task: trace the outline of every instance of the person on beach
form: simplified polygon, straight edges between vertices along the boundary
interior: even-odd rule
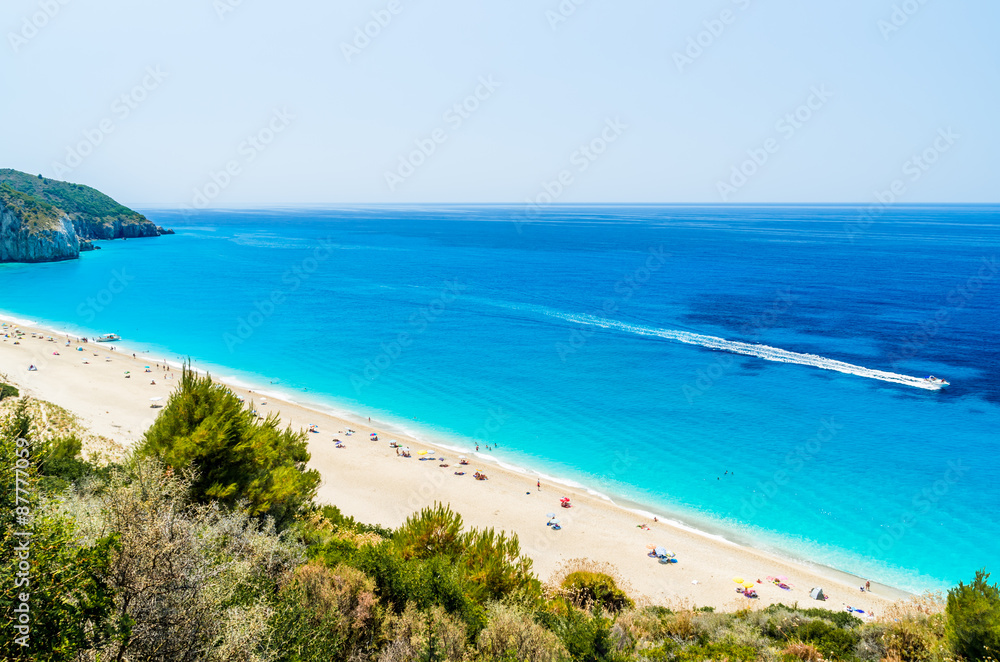
[[[540,491],[541,487],[540,486],[540,479],[536,481],[536,486],[539,491]]]
[[[479,449],[479,445],[477,444],[476,444],[476,450],[478,453]]]
[[[870,580],[866,580],[865,587],[866,592],[870,592]]]

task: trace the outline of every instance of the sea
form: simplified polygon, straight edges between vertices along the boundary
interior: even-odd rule
[[[144,209],[150,220],[177,231],[173,236],[97,243],[101,249],[63,263],[0,265],[0,309],[10,316],[74,335],[121,334],[120,347],[177,363],[187,359],[214,375],[316,407],[386,422],[388,437],[397,432],[525,472],[545,484],[575,484],[641,513],[668,518],[706,533],[915,591],[946,589],[983,567],[1000,573],[1000,209],[983,205],[805,206],[585,206],[417,205],[218,210]],[[929,374],[949,381],[945,389],[924,380]]]

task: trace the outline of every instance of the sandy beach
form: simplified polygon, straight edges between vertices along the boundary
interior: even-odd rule
[[[284,424],[300,430],[315,424],[320,432],[308,434],[313,467],[323,474],[317,500],[336,504],[342,512],[367,522],[396,527],[412,512],[436,501],[445,502],[462,515],[467,526],[505,530],[517,534],[539,577],[545,581],[566,561],[583,558],[612,564],[629,584],[632,596],[668,606],[711,606],[723,611],[782,602],[840,610],[849,605],[880,616],[891,602],[910,597],[906,592],[873,583],[871,593],[858,590],[865,580],[826,567],[788,560],[663,521],[656,522],[584,491],[543,482],[539,491],[535,476],[508,471],[469,453],[471,465],[460,467],[458,454],[396,432],[376,421],[356,420],[270,397],[230,384],[231,389],[255,404],[262,414],[278,412]],[[150,405],[165,404],[180,377],[179,369],[165,365],[162,358],[114,351],[106,344],[69,342],[66,336],[1,319],[9,325],[0,331],[0,379],[14,384],[26,395],[51,402],[76,414],[84,427],[126,449],[136,444],[161,410]],[[665,565],[647,556],[648,546],[656,544],[675,552],[679,562]],[[759,599],[748,600],[736,592],[735,576],[755,581]],[[389,442],[394,439],[413,450],[411,459],[400,457]],[[830,599],[821,603],[808,597],[812,587],[822,587]],[[432,450],[446,461],[420,461],[420,450]],[[563,528],[557,532],[546,525],[548,513],[556,513]],[[785,576],[792,590],[780,589],[765,578]],[[478,469],[486,472],[490,480],[476,481],[471,474]],[[17,345],[11,331],[16,327],[26,334]],[[560,508],[561,497],[570,497],[573,508]],[[379,433],[378,442],[369,439],[372,432]],[[340,439],[345,448],[336,448],[334,439]]]

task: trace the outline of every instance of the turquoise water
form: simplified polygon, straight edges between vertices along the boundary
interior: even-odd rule
[[[1000,444],[1000,272],[1000,208],[975,206],[897,207],[869,215],[854,207],[590,207],[537,210],[481,206],[180,213],[149,209],[149,218],[178,232],[177,236],[112,242],[74,262],[0,266],[0,310],[67,331],[122,334],[124,345],[176,360],[189,355],[200,365],[293,398],[391,420],[402,428],[470,450],[477,440],[490,458],[569,481],[707,530],[914,590],[946,587],[1000,561],[1000,473],[996,461]],[[908,377],[945,376],[953,386],[941,391],[916,388]]]

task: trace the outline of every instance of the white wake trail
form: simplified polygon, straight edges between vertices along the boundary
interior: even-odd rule
[[[639,335],[656,337],[717,350],[756,357],[775,362],[799,364],[929,390],[939,390],[941,385],[928,382],[922,378],[867,368],[812,354],[799,353],[759,344],[752,344],[678,330],[659,329],[604,319],[593,315],[577,315],[548,312],[547,314],[581,324],[621,330]]]

